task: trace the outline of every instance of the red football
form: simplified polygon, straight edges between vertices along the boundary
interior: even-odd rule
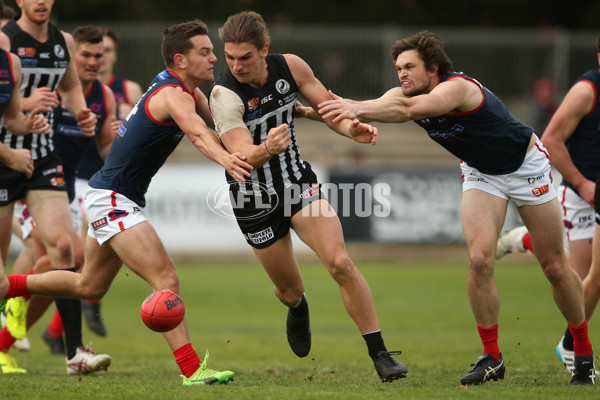
[[[185,306],[179,295],[169,290],[165,289],[153,293],[145,299],[141,307],[141,315],[142,319],[148,328],[157,332],[164,332],[172,330],[182,322],[185,312]]]

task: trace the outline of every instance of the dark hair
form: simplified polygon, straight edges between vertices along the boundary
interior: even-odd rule
[[[0,10],[1,16],[0,14],[0,19],[5,19],[9,20],[14,18],[17,14],[16,9],[11,6],[2,3],[4,2],[0,0]]]
[[[424,62],[426,70],[433,71],[435,68],[436,63],[438,67],[438,75],[442,75],[447,72],[452,70],[453,66],[451,59],[445,54],[443,43],[437,34],[427,31],[423,31],[404,39],[397,41],[391,48],[390,54],[395,62],[399,54],[409,50],[416,49]]]
[[[103,35],[103,37],[107,37],[111,38],[115,45],[115,47],[116,47],[119,41],[117,36],[115,32],[109,28],[105,27],[102,27]]]
[[[195,36],[208,34],[208,29],[205,23],[199,20],[195,20],[177,24],[163,30],[162,53],[163,59],[167,67],[172,67],[174,64],[174,56],[177,54],[186,54],[193,46],[190,39]]]
[[[95,26],[87,25],[78,27],[73,31],[72,35],[75,43],[88,43],[95,44],[102,43],[103,37],[103,32],[101,28]]]
[[[218,30],[219,36],[223,43],[248,43],[252,44],[258,49],[262,49],[265,44],[270,43],[270,38],[268,29],[265,22],[260,14],[252,11],[244,11],[228,17],[224,25]]]

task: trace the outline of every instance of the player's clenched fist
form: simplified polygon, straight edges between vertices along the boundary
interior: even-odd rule
[[[267,151],[272,155],[283,153],[288,147],[290,143],[291,137],[290,138],[289,128],[287,124],[283,124],[269,130],[265,144]]]

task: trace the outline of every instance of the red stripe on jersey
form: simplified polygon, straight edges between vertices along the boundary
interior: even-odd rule
[[[122,222],[123,221],[119,221],[118,225],[119,225],[120,230],[123,231],[125,230],[125,228]]]
[[[111,203],[112,207],[117,207],[116,196],[117,192],[113,191],[112,193],[111,191]]]

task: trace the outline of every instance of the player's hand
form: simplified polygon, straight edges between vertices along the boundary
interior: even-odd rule
[[[270,129],[265,142],[265,145],[269,153],[274,155],[282,153],[287,150],[291,140],[289,129],[287,124],[282,124]]]
[[[81,129],[85,136],[94,136],[95,132],[96,122],[97,124],[97,118],[96,114],[92,113],[89,108],[84,108],[78,112],[76,116],[76,119],[78,123],[78,127]]]
[[[241,182],[245,182],[245,177],[251,178],[251,174],[249,171],[253,169],[252,165],[248,164],[245,160],[246,160],[246,156],[238,152],[236,152],[228,155],[223,165],[227,171],[236,181]]]
[[[32,176],[34,169],[34,164],[32,159],[31,154],[29,149],[13,149],[11,148],[6,161],[7,166],[12,169],[26,174],[28,179]]]
[[[312,107],[308,107],[304,106],[301,102],[297,100],[295,106],[295,117],[298,118],[306,118],[310,110],[312,110]]]
[[[122,100],[120,100],[117,105],[118,113],[119,117],[124,120],[126,118],[133,108],[133,106],[126,102]]]
[[[356,142],[363,143],[369,143],[373,145],[377,143],[378,132],[377,128],[365,123],[360,122],[358,119],[354,119],[351,124],[349,130],[352,137]]]
[[[48,122],[45,117],[40,113],[51,111],[47,106],[41,106],[34,109],[26,118],[25,124],[30,132],[37,134],[46,134],[50,133],[50,126]]]
[[[323,119],[333,118],[332,122],[338,122],[345,118],[352,119],[356,119],[358,114],[358,106],[356,102],[351,102],[341,97],[336,95],[329,89],[328,93],[331,99],[323,102],[318,105],[319,113]]]
[[[596,183],[592,181],[585,179],[582,184],[577,187],[577,190],[581,198],[584,199],[593,209],[594,205],[595,191]]]
[[[39,87],[34,90],[27,100],[31,106],[31,109],[39,107],[45,107],[52,111],[61,104],[58,98],[57,94],[48,87]]]
[[[116,119],[116,117],[113,117],[111,121],[110,120],[111,130],[114,136],[123,123],[123,121],[121,120]]]

